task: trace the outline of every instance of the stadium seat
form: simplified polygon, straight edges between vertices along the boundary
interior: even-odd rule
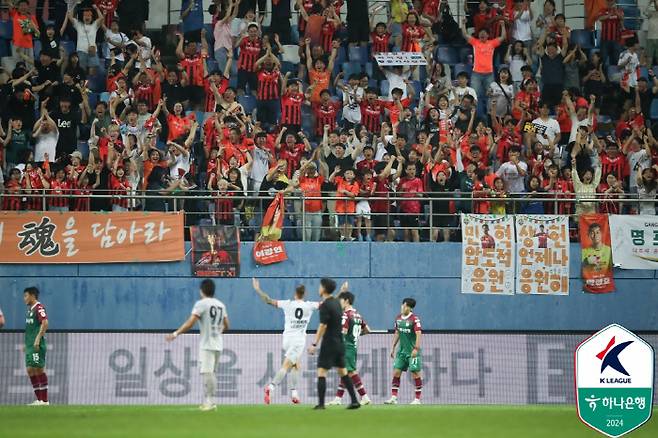
[[[650,112],[650,119],[653,121],[658,121],[658,99],[653,99],[651,103]]]
[[[571,30],[570,42],[575,44],[579,44],[583,49],[590,49],[594,47],[593,35],[591,31],[579,29]]]
[[[281,73],[285,75],[285,73],[289,72],[293,75],[296,75],[298,70],[297,64],[291,62],[283,61],[281,64]]]
[[[61,47],[64,48],[65,52],[69,55],[75,51],[75,46],[76,46],[75,42],[67,40],[62,40],[60,43]]]
[[[335,60],[335,64],[338,65],[342,65],[343,63],[348,61],[348,57],[344,47],[340,46],[337,51],[337,55]]]
[[[607,70],[607,79],[611,82],[619,82],[621,78],[621,72],[618,66],[614,65],[610,65]]]
[[[380,95],[385,96],[386,96],[390,93],[389,92],[390,85],[388,80],[382,80],[380,84]]]
[[[373,74],[373,64],[372,62],[368,62],[364,64],[365,68],[365,73],[369,76],[367,77],[372,78]]]
[[[453,47],[447,46],[438,46],[434,54],[435,59],[442,63],[447,64],[453,65],[459,63],[459,55],[457,49]]]
[[[459,50],[459,60],[458,62],[466,64],[472,64],[473,60],[473,51],[471,46],[466,46],[468,47],[461,47]]]
[[[244,110],[247,115],[251,114],[256,107],[256,99],[253,95],[249,94],[244,94],[246,95],[240,96],[238,98],[238,103],[239,103],[243,106]]]
[[[207,62],[207,66],[208,72],[209,74],[214,71],[219,69],[219,65],[217,61],[216,60],[212,58],[208,58],[206,62]],[[224,72],[220,72],[221,75]]]
[[[468,64],[457,64],[454,66],[453,73],[453,78],[455,78],[456,80],[457,75],[461,72],[465,72],[469,75],[469,79],[470,78],[472,71],[472,65]]]
[[[40,54],[42,50],[42,44],[40,40],[36,39],[33,41],[34,49],[34,53],[35,57],[39,57]]]
[[[378,87],[379,89],[379,82],[371,77],[369,80],[368,85],[369,87],[377,89]]]
[[[98,93],[104,92],[102,91],[106,89],[106,79],[105,75],[100,72],[96,74],[88,77],[88,88],[92,91]]]
[[[101,92],[100,95],[99,100],[103,102],[108,103],[110,99],[110,93],[108,92]]]
[[[640,66],[639,69],[639,77],[648,78],[648,68],[644,66]]]
[[[420,95],[420,94],[423,90],[423,86],[421,82],[419,81],[412,81],[412,85],[415,93],[415,99],[419,99]]]
[[[88,97],[89,105],[92,110],[92,112],[96,105],[99,100],[99,94],[97,93],[92,93],[94,92],[90,93],[89,93]]]
[[[214,31],[213,27],[211,23],[206,23],[202,26],[205,28],[206,32],[206,38],[209,44],[213,44],[214,42]]]
[[[11,40],[13,35],[13,28],[11,19],[6,21],[0,21],[0,38],[4,39]]]
[[[362,71],[361,67],[362,68],[361,64],[354,62],[346,62],[342,64],[342,70],[344,74],[344,79],[348,79],[350,75],[355,74],[360,74]]]

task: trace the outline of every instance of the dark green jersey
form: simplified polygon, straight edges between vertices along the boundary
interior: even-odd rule
[[[363,330],[366,326],[366,323],[358,312],[354,308],[344,311],[342,318],[342,326],[344,343],[346,347],[357,348],[358,344],[358,340]]]
[[[394,328],[399,335],[400,353],[410,354],[415,346],[416,342],[416,334],[421,331],[421,325],[419,317],[412,313],[406,316],[399,314],[396,319]]]
[[[48,319],[47,318],[45,307],[41,303],[37,302],[27,312],[26,317],[25,340],[26,347],[31,348],[40,330],[42,322]],[[42,338],[41,343],[44,344],[46,338]]]

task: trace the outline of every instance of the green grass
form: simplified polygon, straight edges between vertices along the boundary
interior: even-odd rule
[[[347,411],[342,407],[331,408],[324,411],[314,411],[308,406],[219,406],[216,412],[203,413],[191,406],[71,406],[29,407],[0,406],[0,438],[56,438],[60,437],[127,438],[209,437],[270,438],[276,437],[305,438],[378,438],[411,436],[417,438],[438,437],[491,438],[545,438],[594,437],[601,436],[580,422],[574,406],[369,406],[356,411]],[[632,438],[658,437],[658,421],[652,420],[631,434]]]

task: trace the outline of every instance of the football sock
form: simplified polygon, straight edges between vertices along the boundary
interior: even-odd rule
[[[341,381],[338,386],[336,397],[341,398],[343,397],[345,390],[345,389]]]
[[[280,384],[283,379],[285,378],[287,371],[283,368],[282,368],[277,371],[272,381],[272,385],[276,386]]]
[[[319,405],[323,407],[325,403],[326,383],[326,377],[318,377],[317,385]]]
[[[397,397],[400,384],[400,377],[393,377],[392,382],[392,396]]]
[[[35,395],[37,400],[41,400],[40,395],[41,397],[40,388],[40,376],[29,376]]]
[[[299,380],[299,371],[297,368],[293,368],[290,372],[290,387],[292,391],[296,390]]]
[[[365,387],[363,385],[359,375],[355,373],[351,377],[351,379],[353,383],[355,388],[360,396],[362,397],[367,394],[366,393]]]
[[[41,396],[40,400],[44,402],[48,402],[48,379],[46,373],[45,372],[40,375],[41,376],[37,376],[40,380],[40,390]]]
[[[352,403],[356,403],[358,402],[355,391],[354,386],[350,377],[347,374],[341,377],[341,381],[343,385],[347,390],[349,395],[350,395],[351,401]]]
[[[204,390],[206,403],[211,404],[216,390],[216,381],[214,373],[203,373]]]
[[[422,378],[420,377],[414,379],[415,387],[415,397],[416,399],[420,399],[421,398],[422,388]]]

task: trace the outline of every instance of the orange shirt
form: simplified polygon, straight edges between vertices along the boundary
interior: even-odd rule
[[[469,44],[473,45],[474,55],[474,65],[473,72],[483,74],[488,74],[493,73],[493,55],[495,50],[500,44],[500,39],[491,39],[484,42],[472,37],[469,40]]]
[[[299,185],[305,197],[321,197],[321,187],[324,181],[324,177],[321,175],[314,177],[310,177],[302,176],[299,180]],[[322,200],[307,200],[305,203],[305,211],[311,213],[322,212]]]
[[[349,198],[345,194],[341,193],[342,190],[346,190],[352,193],[356,196],[359,194],[359,185],[356,181],[348,182],[342,177],[336,177],[335,181],[337,188],[337,198],[347,198],[346,200],[336,200],[336,213],[346,213],[351,214],[355,213],[356,209],[356,202],[353,198]]]
[[[33,34],[30,32],[26,32],[29,22],[31,21],[36,29],[38,29],[38,25],[33,15],[23,15],[19,13],[17,9],[12,9],[10,13],[12,19],[13,29],[13,33],[12,42],[14,46],[22,48],[33,48]]]
[[[324,71],[320,72],[314,69],[309,72],[309,79],[311,84],[314,84],[317,80],[317,82],[310,97],[310,103],[321,103],[320,94],[323,90],[330,88],[329,87],[331,72],[325,69]]]

